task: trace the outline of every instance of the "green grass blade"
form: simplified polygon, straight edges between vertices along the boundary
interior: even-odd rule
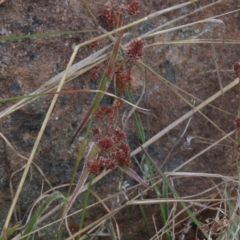
[[[138,113],[135,112],[133,113],[137,129],[138,134],[142,144],[143,143],[146,141],[146,138],[143,126],[141,120],[141,119]],[[147,157],[146,159],[148,170],[151,176],[153,176],[153,169],[150,161]],[[126,91],[125,91],[128,101],[132,103],[132,99],[131,94],[128,87],[127,89],[126,87]]]
[[[5,41],[10,41],[19,40],[35,38],[48,37],[50,37],[60,35],[64,35],[73,34],[84,33],[93,32],[97,30],[82,30],[80,31],[68,31],[54,32],[40,33],[28,35],[13,36],[9,37],[0,38],[0,42]]]
[[[1,99],[0,97],[0,103],[4,103],[10,101],[20,100],[22,99],[29,98],[42,97],[48,95],[46,94],[32,94],[34,95],[19,96],[11,97],[7,98],[3,98]]]
[[[141,119],[138,113],[135,112],[133,113],[137,129],[141,143],[144,143],[146,139],[145,136],[144,129],[142,124]],[[161,215],[163,219],[164,224],[166,223],[168,216],[166,213],[165,207],[162,203],[160,204],[159,204]],[[148,173],[153,177],[153,170],[152,165],[150,160],[146,157],[146,160],[148,169]],[[127,87],[125,92],[128,99],[128,101],[132,103],[132,99],[131,94],[128,87]],[[154,192],[155,190],[156,195],[158,198],[160,197],[158,187],[154,184],[155,182],[156,181],[151,181],[152,185],[154,185]],[[148,229],[150,228],[145,220],[145,216],[144,209],[139,209],[141,210],[144,221],[147,228]],[[171,238],[167,233],[167,240],[170,240]]]
[[[163,183],[163,187],[162,185],[163,191],[162,189],[163,194],[163,198],[166,198],[167,200],[168,196],[168,186],[164,181]],[[168,203],[163,203],[164,217],[166,221],[168,217]]]
[[[80,124],[75,133],[70,143],[72,143],[84,127],[91,116],[91,120],[89,121],[92,121],[97,110],[99,106],[101,100],[104,94],[101,92],[97,92],[93,101],[86,115]],[[106,74],[105,72],[102,78],[99,86],[99,90],[105,91],[110,80],[111,79],[106,76]]]
[[[144,143],[146,138],[145,137],[144,129],[143,128],[140,117],[138,113],[135,112],[133,113],[135,121],[137,127],[137,131],[139,135],[140,140],[141,138],[141,143]],[[132,99],[131,94],[128,87],[127,87],[125,91],[125,93],[128,99],[128,101],[132,103]]]
[[[92,124],[95,116],[94,115],[98,108],[101,100],[103,96],[103,93],[99,92],[95,95],[95,97],[90,107],[89,111],[84,119],[86,118],[86,121],[82,123],[81,124],[74,135],[74,136],[71,142],[74,140],[74,139],[84,126],[89,118],[90,116],[90,119],[88,123],[86,133],[85,131],[84,137],[81,143],[81,145],[76,162],[74,168],[72,175],[70,184],[67,196],[69,197],[72,186],[77,170],[82,158],[83,158],[84,152],[87,146],[88,142],[88,136],[92,127]],[[109,80],[106,76],[106,73],[104,73],[99,86],[99,89],[105,88],[106,85],[110,79]]]
[[[18,224],[14,225],[14,226],[9,228],[5,230],[4,231],[3,236],[0,237],[0,240],[5,240],[9,239],[12,234],[20,227],[20,224]]]
[[[166,183],[168,187],[171,191],[175,197],[179,199],[180,197],[180,196],[173,186],[172,186],[171,182],[167,179],[161,170],[156,166],[154,162],[151,158],[149,154],[145,151],[145,149],[140,146],[145,155],[150,159],[151,159],[152,162],[159,174],[162,178],[165,183]],[[202,228],[201,223],[198,221],[196,217],[192,212],[187,206],[185,202],[180,202],[180,203],[192,220],[201,231]],[[208,239],[209,236],[208,235],[206,232],[202,231],[202,232],[207,239]]]
[[[167,202],[165,203],[160,204],[162,205],[162,212],[164,220],[165,225],[166,224],[168,220],[169,214],[169,207]],[[162,188],[163,195],[163,198],[168,199],[168,195],[169,189],[168,191],[168,186],[164,180]],[[167,240],[171,240],[172,239],[171,235],[169,231],[169,226],[165,227],[167,228],[166,234]]]
[[[50,203],[59,198],[63,200],[64,201],[66,201],[65,197],[59,192],[54,192],[45,200],[44,201],[39,207],[30,220],[27,224],[23,232],[22,233],[23,240],[28,240],[30,236],[32,230],[36,227],[38,219],[39,219],[45,210],[46,210]]]
[[[94,175],[91,175],[89,182],[88,188],[84,199],[84,203],[83,210],[81,214],[80,224],[79,226],[79,230],[81,230],[83,226],[85,215],[88,203],[90,192]]]
[[[76,132],[73,137],[72,142],[80,132],[87,122],[90,117],[86,132],[84,135],[84,138],[82,142],[82,143],[73,172],[68,193],[68,197],[69,196],[76,173],[81,160],[83,157],[84,152],[88,143],[88,136],[92,126],[93,121],[95,116],[94,116],[99,106],[100,102],[102,99],[104,94],[100,92],[98,92],[95,96],[95,97],[86,116],[78,128]],[[117,54],[119,50],[122,37],[122,32],[121,32],[118,38],[118,39],[114,45],[112,53],[109,62],[107,70],[104,74],[102,78],[98,89],[102,91],[106,91],[111,81],[112,77],[113,70],[114,64],[116,60]]]
[[[150,237],[150,231],[148,222],[146,214],[144,209],[142,205],[139,205],[140,210],[144,221],[145,225],[147,229],[147,231]]]

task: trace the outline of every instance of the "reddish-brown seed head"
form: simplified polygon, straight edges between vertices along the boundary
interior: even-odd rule
[[[92,130],[92,134],[95,135],[99,135],[101,132],[99,128],[97,127],[93,127]]]
[[[114,144],[114,142],[112,138],[108,137],[104,137],[97,142],[97,143],[101,150],[104,151],[108,151],[113,148]]]
[[[240,131],[240,117],[237,117],[234,122],[234,125],[237,130]]]
[[[237,77],[240,77],[240,62],[237,62],[235,63],[233,69],[234,67],[234,72]]]
[[[130,42],[128,48],[126,52],[126,56],[133,62],[134,62],[140,59],[141,57],[142,59],[143,53],[143,47],[144,45],[142,40],[134,40]]]
[[[93,160],[88,160],[86,161],[86,165],[90,173],[95,174],[93,175],[98,175],[100,173],[102,166],[101,161],[100,163],[99,159],[95,159]]]
[[[116,26],[120,23],[121,17],[120,12],[118,11],[113,10],[108,4],[105,4],[102,14],[103,19],[105,19],[105,20],[108,24],[112,26]]]
[[[237,145],[236,149],[239,153],[240,151],[240,145]]]
[[[121,129],[117,128],[115,130],[114,128],[113,139],[116,143],[117,143],[126,139],[126,135]]]
[[[126,6],[126,10],[129,15],[134,15],[138,13],[139,11],[139,2],[137,1],[133,1],[133,2]]]

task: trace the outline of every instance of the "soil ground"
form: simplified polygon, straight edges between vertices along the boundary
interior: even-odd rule
[[[220,85],[225,86],[232,82],[235,77],[231,72],[232,66],[240,57],[240,49],[238,44],[222,44],[164,44],[145,48],[143,61],[171,83],[201,100],[205,100],[220,90]],[[4,98],[28,94],[37,89],[48,80],[65,69],[76,45],[99,35],[99,31],[57,36],[10,41],[0,41],[0,97]],[[69,143],[78,125],[87,112],[94,95],[87,93],[80,93],[60,96],[44,135],[34,161],[42,170],[52,186],[69,183],[80,143],[78,139],[71,147]],[[0,37],[4,37],[40,33],[65,31],[96,30],[97,28],[80,1],[72,0],[51,1],[19,0],[6,0],[0,7]],[[210,119],[208,120],[198,113],[194,115],[183,138],[175,148],[164,167],[164,171],[171,171],[191,157],[207,147],[210,141],[215,141],[224,135],[212,125],[211,119],[226,134],[234,129],[233,122],[237,114],[239,91],[236,86],[211,103],[221,110],[207,106],[201,112]],[[151,72],[145,70],[140,66],[136,66],[134,73],[134,81],[131,87],[132,97],[135,102],[140,96],[145,81],[146,91],[140,107],[151,109],[153,114],[148,116],[141,114],[146,133],[148,139],[192,109],[185,101],[181,99]],[[28,158],[52,97],[45,97],[28,104],[1,119],[1,131],[19,154]],[[221,21],[200,23],[145,40],[145,44],[198,37],[205,39],[240,40],[240,12],[234,12],[220,17]],[[233,161],[233,149],[231,141],[227,140],[221,145],[217,145],[180,171],[212,173],[231,175],[236,171]],[[22,168],[26,162],[18,156],[1,139],[0,184],[0,228],[2,228],[11,203],[11,194],[9,186],[10,175]],[[129,207],[115,216],[124,239],[149,239],[155,231],[152,223],[148,232],[138,207]],[[32,175],[28,177],[19,201],[19,213],[18,219],[22,219],[28,208],[39,195],[41,188],[46,191],[48,187],[41,174],[33,166]],[[128,30],[132,34],[123,41],[128,41],[160,25],[213,1],[201,1],[178,10],[173,11],[147,21]],[[184,121],[149,147],[148,151],[159,167],[185,128],[188,121]],[[226,0],[172,24],[169,28],[196,21],[228,12],[240,8],[240,2]],[[175,182],[175,186],[182,196],[193,195],[219,182],[217,180],[211,181],[201,178],[185,178]],[[131,186],[137,183],[117,171],[99,182],[94,189],[102,198],[115,193],[120,181],[127,181]],[[140,13],[125,20],[131,22],[183,1],[140,0]],[[65,84],[64,89],[96,89],[101,78],[91,79],[88,72]],[[126,128],[132,151],[138,146],[139,139],[133,118],[129,118]],[[101,25],[101,12],[106,1],[96,1],[88,0],[89,6]],[[146,206],[147,218],[151,223],[152,215],[156,217],[157,228],[161,227],[162,221],[160,215],[153,215],[159,210],[157,205]],[[75,63],[95,52],[88,45],[79,50]],[[87,214],[86,224],[101,215],[105,210],[96,208]],[[11,180],[13,184],[13,192],[17,187],[22,174],[20,170]],[[182,150],[187,136],[195,136],[189,148]],[[12,101],[0,105],[1,112],[16,103]],[[185,239],[192,239],[197,229],[192,227]],[[106,39],[99,42],[98,49],[108,44],[110,40]],[[109,97],[104,97],[103,104],[109,104],[113,100]],[[50,239],[47,232],[35,239]],[[176,90],[189,101],[194,99]],[[111,1],[114,7],[124,2]],[[148,193],[147,198],[155,197],[153,193]],[[201,101],[195,101],[196,107]],[[200,218],[206,218],[205,212]],[[218,78],[217,67],[221,77]],[[133,167],[137,169],[137,165],[133,163]],[[73,226],[77,220],[73,219]],[[199,137],[204,140],[199,142]],[[110,92],[114,88],[110,86]]]

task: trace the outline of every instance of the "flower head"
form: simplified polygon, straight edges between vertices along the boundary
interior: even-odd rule
[[[121,129],[117,128],[115,130],[114,128],[113,139],[116,143],[117,141],[117,143],[126,139],[126,133],[124,133]]]
[[[100,159],[95,159],[93,160],[88,160],[86,161],[86,165],[90,173],[95,174],[93,175],[98,175],[100,173],[102,166],[101,161],[98,160]]]
[[[236,149],[239,153],[240,151],[240,145],[237,145]]]
[[[117,149],[116,151],[112,152],[110,156],[111,156],[111,158],[115,160],[119,165],[124,166],[130,166],[131,161],[129,145],[127,143],[123,142],[123,143],[118,144]]]
[[[110,25],[112,26],[116,26],[118,25],[120,21],[120,17],[121,17],[118,11],[116,11],[110,8],[109,4],[105,4],[102,14],[103,19]]]
[[[237,117],[234,122],[234,125],[237,130],[240,131],[240,117]]]
[[[120,98],[116,98],[118,99],[115,99],[112,106],[115,108],[118,108],[122,106],[122,100]]]
[[[102,67],[98,66],[95,66],[90,72],[90,78],[93,79],[97,79],[95,78],[99,77],[100,74],[102,70]]]
[[[92,134],[95,135],[99,135],[101,132],[99,128],[97,127],[93,127],[92,130]]]
[[[126,56],[133,62],[135,62],[140,59],[143,55],[143,47],[144,45],[142,40],[134,40],[130,42],[128,48],[126,52]]]
[[[128,71],[125,71],[123,67],[121,67],[115,72],[116,76],[116,82],[117,88],[121,90],[125,90],[126,86],[130,84],[132,82],[131,69],[132,71],[131,67]]]
[[[116,168],[118,163],[113,159],[109,158],[100,157],[100,160],[102,164],[102,166],[108,169],[111,169],[112,170]]]
[[[114,142],[112,138],[108,137],[104,137],[97,142],[97,143],[101,150],[104,151],[108,151],[113,148],[114,144]]]
[[[134,15],[138,13],[139,11],[139,2],[134,0],[134,1],[125,7],[128,14],[130,15]]]
[[[114,119],[115,113],[115,111],[113,107],[111,106],[101,106],[103,107],[99,107],[99,108],[95,115],[96,117],[102,120],[104,117],[108,115],[111,119]]]
[[[235,63],[233,69],[234,67],[234,72],[237,77],[240,77],[240,62],[237,62]]]

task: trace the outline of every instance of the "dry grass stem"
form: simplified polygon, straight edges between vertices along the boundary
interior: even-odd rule
[[[236,240],[239,236],[240,225],[239,214],[240,204],[239,199],[240,191],[239,176],[232,176],[225,174],[207,172],[178,172],[201,156],[217,146],[227,153],[232,149],[232,165],[236,162],[239,171],[239,155],[235,149],[238,144],[240,152],[240,128],[233,131],[227,130],[216,120],[203,111],[207,106],[215,109],[231,118],[235,117],[232,109],[223,110],[211,103],[240,84],[239,76],[234,80],[224,87],[225,79],[219,74],[231,72],[227,66],[222,67],[218,45],[239,45],[240,41],[226,37],[228,23],[224,22],[221,17],[237,13],[238,9],[192,22],[186,23],[188,18],[222,2],[221,0],[199,7],[196,3],[200,0],[192,0],[155,12],[137,20],[123,25],[125,19],[121,14],[129,5],[121,5],[117,13],[118,21],[115,29],[109,32],[100,26],[94,12],[90,7],[92,3],[81,0],[82,5],[97,29],[98,36],[76,45],[65,70],[47,81],[29,95],[46,94],[49,107],[36,138],[29,157],[25,157],[16,150],[15,144],[0,132],[1,137],[6,149],[10,149],[11,153],[28,162],[10,175],[9,182],[12,202],[6,218],[3,229],[5,235],[10,228],[9,226],[13,213],[17,222],[17,204],[31,166],[35,166],[49,186],[47,192],[43,183],[38,197],[27,211],[26,223],[19,228],[19,234],[13,236],[13,240],[27,239],[37,233],[49,227],[53,228],[64,221],[68,236],[64,239],[94,239],[100,237],[110,237],[114,239],[121,239],[122,235],[121,229],[123,222],[119,221],[116,215],[130,206],[140,206],[143,216],[143,223],[147,218],[146,225],[150,224],[155,235],[148,238],[154,240],[166,239],[173,240],[177,237],[182,240],[186,239],[193,226],[197,226],[196,235],[200,232],[208,239],[227,239]],[[33,161],[43,138],[44,133],[60,94],[76,94],[83,93],[97,93],[84,119],[84,125],[80,125],[80,131],[89,122],[86,133],[82,141],[75,141],[73,151],[81,144],[81,148],[77,160],[84,159],[83,170],[72,194],[69,192],[68,198],[64,197],[59,190],[63,191],[72,186],[76,175],[72,178],[72,182],[52,187],[44,171]],[[181,88],[181,84],[173,83],[156,72],[154,67],[155,61],[151,67],[146,58],[144,63],[143,51],[153,53],[158,46],[164,48],[185,45],[186,47],[191,44],[206,44],[212,51],[212,62],[215,70],[203,72],[215,73],[215,79],[219,81],[219,91],[203,100]],[[134,125],[141,128],[153,130],[149,124],[152,120],[149,116],[156,116],[148,109],[139,106],[144,99],[146,106],[150,106],[148,96],[148,80],[153,76],[164,88],[179,99],[189,111],[177,119],[171,116],[171,123],[153,136],[147,134],[142,137],[140,129],[139,136],[148,140],[131,152],[125,131],[131,130],[133,113],[138,112],[144,113],[144,121],[141,115]],[[184,158],[184,163],[169,172],[163,172],[162,167],[170,157],[177,155],[173,151],[188,130],[193,132],[191,136],[201,146],[200,150],[193,151]],[[103,63],[107,66],[101,80],[99,89],[63,90],[63,86],[67,83],[89,71]],[[173,147],[167,147],[161,164],[156,164],[145,149],[154,144],[173,129],[180,126],[185,120],[185,126],[180,137],[175,136]],[[89,189],[115,169],[119,175],[117,179],[118,185],[113,194],[104,195],[100,192]],[[122,82],[122,87],[117,79],[128,81],[133,80],[131,72],[136,66],[143,76],[143,85],[136,90],[137,94],[133,103],[127,100],[126,83]],[[195,131],[191,129],[190,122],[197,112],[203,117],[218,134],[216,141],[214,136],[198,136]],[[26,227],[33,217],[38,206],[42,204],[48,197],[59,193],[61,201],[45,210],[38,217],[30,233],[23,236]],[[73,65],[79,49],[106,38],[113,42]],[[174,35],[169,34],[187,28],[191,29],[197,26],[213,25],[222,27],[216,39],[213,28],[199,30],[195,36],[191,36],[186,39],[172,40]],[[74,233],[70,226],[70,217],[76,219],[85,214],[86,210],[95,212],[95,206],[104,210],[100,217],[80,225]],[[182,196],[178,193],[179,184],[184,184],[185,178],[197,182],[199,177],[210,184],[205,188],[194,192],[190,190]],[[133,38],[132,28],[154,18],[165,23]],[[0,120],[39,98],[39,95],[34,98],[25,98],[0,112]],[[94,200],[91,205],[86,197],[83,207],[68,213],[79,194],[87,191]],[[131,167],[131,157],[134,157],[141,172],[150,184],[149,188],[142,188],[148,186],[142,179]],[[146,214],[143,209],[158,204],[161,208],[162,220],[155,214]],[[121,120],[124,131],[117,127],[121,112],[118,108],[124,103],[131,107],[130,111],[125,110]],[[133,186],[128,182],[122,180],[119,170],[140,183]],[[114,100],[113,105],[101,106],[100,102],[105,95]],[[182,9],[179,15],[173,19],[164,18],[167,13]],[[67,206],[59,220],[51,221],[52,217],[64,207],[64,202]],[[22,170],[23,172],[15,194],[13,180]],[[214,211],[214,217],[206,219],[201,217],[205,211]],[[111,80],[115,85],[115,94],[108,92]],[[136,155],[141,152],[145,154],[140,161]],[[119,154],[115,163],[111,162],[116,154]],[[93,181],[88,181],[90,174],[94,176]],[[208,32],[213,37],[209,38],[204,35]],[[110,10],[111,5],[105,5],[106,9]],[[51,222],[42,226],[47,219]],[[138,46],[138,52],[131,46]],[[17,98],[9,98],[4,101],[12,100]],[[126,165],[119,161],[126,160]],[[123,34],[126,29],[131,32]],[[179,20],[185,20],[183,25]],[[139,4],[136,0],[132,4]],[[161,39],[169,39],[171,35],[171,41]],[[161,15],[163,19],[157,19]],[[94,122],[94,116],[98,121]],[[5,1],[0,1],[0,5]],[[118,77],[117,72],[121,72]],[[189,84],[186,79],[185,84]]]
[[[187,113],[165,128],[158,133],[143,144],[142,145],[143,149],[147,147],[156,141],[172,129],[177,126],[185,120],[192,116],[193,112],[195,113],[201,109],[206,106],[221,95],[222,94],[220,90],[219,92],[218,92],[210,97],[202,103],[195,107],[194,110],[191,110]],[[237,77],[235,80],[225,87],[224,86],[223,91],[224,93],[228,91],[234,87],[239,83],[239,79]],[[138,147],[138,148],[131,152],[131,156],[133,156],[140,152],[141,152],[141,147]],[[234,132],[231,133],[226,135],[223,139],[232,135],[233,133]],[[216,141],[219,142],[221,141]]]

